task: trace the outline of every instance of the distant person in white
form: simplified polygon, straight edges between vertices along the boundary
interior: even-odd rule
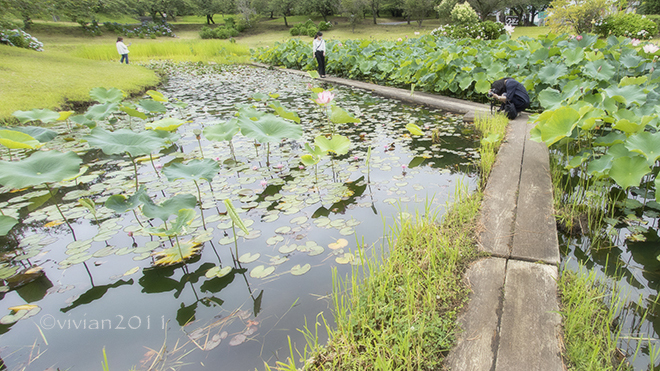
[[[313,42],[313,52],[314,56],[317,60],[318,64],[318,72],[321,78],[326,78],[325,67],[325,42],[322,38],[322,34],[319,30],[315,36]]]
[[[129,52],[128,47],[124,44],[123,39],[122,37],[118,37],[117,40],[116,44],[117,50],[121,57],[120,63],[122,63],[125,61],[126,64],[129,64],[128,55]],[[131,45],[130,43],[129,46]]]

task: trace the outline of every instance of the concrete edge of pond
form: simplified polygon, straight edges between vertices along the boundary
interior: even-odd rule
[[[552,187],[549,170],[549,154],[546,146],[529,140],[528,115],[524,113],[510,123],[485,189],[481,215],[478,223],[479,235],[478,248],[492,256],[472,263],[464,278],[472,290],[468,303],[461,313],[459,320],[462,329],[457,338],[457,344],[450,352],[445,363],[453,371],[561,371],[566,369],[562,359],[561,317],[558,313],[559,301],[556,282],[558,275],[559,251],[556,226],[553,212]],[[379,95],[415,104],[420,104],[464,115],[463,120],[471,123],[476,115],[489,113],[491,106],[420,92],[411,93],[407,90],[334,77],[327,77],[319,80],[367,90]],[[254,66],[277,70],[308,77],[306,72],[253,63]]]

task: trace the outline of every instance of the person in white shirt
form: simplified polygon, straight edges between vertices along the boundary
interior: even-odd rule
[[[122,37],[118,37],[117,40],[116,44],[117,50],[121,57],[120,63],[122,63],[125,61],[126,64],[129,64],[128,58],[128,54],[129,52],[128,47],[124,44],[123,39]],[[129,46],[131,45],[130,43]]]
[[[318,65],[318,72],[321,78],[325,78],[325,50],[326,52],[325,46],[325,42],[322,38],[322,34],[319,30],[314,38],[313,43],[313,56],[317,59]]]

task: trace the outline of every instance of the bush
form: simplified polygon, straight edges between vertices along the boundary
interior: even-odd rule
[[[332,26],[332,23],[328,22],[325,22],[321,21],[318,26],[318,30],[321,31],[325,31],[329,30]]]
[[[236,24],[235,19],[234,17],[228,17],[226,18],[225,19],[225,27],[229,29],[230,28],[236,28]]]
[[[289,31],[290,35],[292,36],[296,36],[300,35],[300,28],[297,26],[293,26]]]
[[[455,39],[468,38],[490,40],[495,40],[505,33],[505,29],[503,24],[489,21],[479,22],[470,24],[458,25],[447,25],[441,26],[431,32],[431,35],[438,37],[447,37]]]
[[[215,37],[214,30],[206,26],[203,26],[200,31],[200,38],[205,39],[211,39]]]
[[[476,12],[469,4],[470,3],[464,2],[466,3],[455,5],[451,13],[451,18],[454,23],[462,25],[466,25],[478,23],[480,20]]]
[[[651,39],[658,34],[658,26],[654,21],[647,18],[645,16],[633,13],[616,13],[618,14],[611,15],[604,19],[601,23],[597,23],[596,28],[597,33],[604,37],[608,37],[609,35],[620,36],[643,40],[647,40]]]
[[[203,26],[200,31],[200,37],[203,39],[227,39],[231,37],[239,36],[239,31],[233,27],[229,28],[223,27],[216,27],[214,30],[206,26]]]
[[[316,27],[317,26],[310,26],[306,31],[306,35],[310,37],[314,37],[317,34],[318,30]]]
[[[172,30],[171,26],[165,22],[160,23],[150,22],[146,22],[139,25],[121,24],[114,22],[106,22],[102,24],[107,30],[116,34],[129,37],[138,37],[142,38],[147,37],[151,38],[161,36],[176,37]]]
[[[37,51],[43,51],[43,43],[39,42],[36,38],[25,32],[19,29],[0,29],[0,44],[4,44],[17,47],[31,49]]]
[[[452,11],[457,4],[458,4],[458,0],[442,0],[441,3],[434,8],[438,15],[440,19],[447,21],[451,20],[451,15]]]
[[[576,34],[593,33],[595,25],[601,22],[603,15],[609,12],[611,5],[610,0],[553,0],[550,5],[553,10],[552,14],[547,18],[547,23],[555,33],[559,33],[572,32]]]

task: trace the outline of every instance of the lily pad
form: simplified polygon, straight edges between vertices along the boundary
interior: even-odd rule
[[[355,260],[355,256],[351,253],[344,253],[343,255],[336,258],[335,261],[340,264],[347,264],[351,263]]]
[[[225,276],[230,273],[233,269],[231,266],[227,266],[223,267],[216,266],[208,270],[205,274],[206,277],[209,278],[217,277],[220,278]]]
[[[328,245],[329,248],[335,250],[343,248],[347,246],[348,245],[348,241],[344,239],[338,239],[337,241]]]
[[[256,261],[258,258],[259,260],[260,255],[259,253],[253,254],[249,253],[245,253],[238,258],[239,262],[246,264]]]
[[[297,249],[297,245],[295,244],[291,244],[289,245],[285,245],[281,246],[278,250],[281,254],[288,254],[296,250]]]
[[[304,274],[308,272],[311,268],[311,265],[309,264],[305,264],[302,266],[299,264],[298,264],[291,268],[291,274],[295,276],[299,276]]]
[[[251,277],[256,278],[264,278],[268,276],[274,272],[275,268],[276,267],[270,266],[271,267],[266,267],[263,265],[259,265],[251,270],[250,273],[249,273]]]

